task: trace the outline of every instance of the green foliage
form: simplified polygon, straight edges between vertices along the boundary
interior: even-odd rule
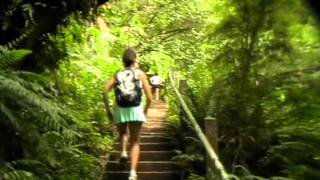
[[[234,174],[238,164],[253,170],[248,174],[256,173],[269,177],[273,175],[281,175],[292,178],[301,179],[316,178],[317,174],[313,169],[319,167],[319,163],[313,160],[318,158],[318,153],[312,149],[318,148],[319,138],[314,134],[308,137],[314,137],[309,141],[304,141],[306,133],[314,132],[311,127],[318,127],[318,102],[319,96],[313,93],[320,88],[315,83],[319,78],[317,71],[320,62],[313,59],[319,57],[319,33],[310,14],[300,1],[255,1],[247,0],[242,1],[220,2],[212,3],[213,15],[218,21],[208,22],[207,27],[211,28],[206,32],[208,36],[205,52],[212,54],[211,58],[203,59],[204,65],[199,63],[194,66],[205,72],[207,66],[210,73],[206,73],[209,78],[203,75],[198,76],[193,74],[202,74],[197,71],[188,73],[192,83],[190,87],[196,94],[200,107],[207,107],[201,104],[208,104],[208,97],[213,98],[214,115],[219,119],[220,127],[220,143],[222,159]],[[302,168],[295,168],[295,164],[303,164]],[[301,171],[297,175],[293,169]],[[287,14],[282,14],[285,8]]]
[[[4,70],[5,69],[15,64],[26,56],[32,53],[31,52],[30,50],[20,49],[22,50],[18,50],[7,52],[0,57],[0,69]]]
[[[187,179],[188,180],[204,180],[205,178],[201,176],[195,174],[191,174]]]
[[[278,1],[263,1],[243,0],[245,1],[215,2],[206,2],[205,10],[209,11],[202,25],[203,29],[196,29],[192,39],[196,42],[189,48],[191,56],[178,68],[180,72],[188,81],[190,91],[185,94],[187,101],[201,125],[206,114],[213,111],[213,115],[219,120],[220,148],[220,156],[229,170],[241,178],[258,179],[263,177],[278,179],[284,178],[301,179],[315,179],[319,178],[315,169],[319,168],[317,147],[320,141],[316,132],[319,120],[319,95],[315,93],[319,88],[319,60],[319,32],[315,21],[308,10],[301,1],[282,0]],[[176,64],[181,63],[180,58],[189,54],[187,50],[182,56],[172,50],[171,57],[175,57]],[[239,166],[249,170],[245,175],[237,170]],[[177,46],[183,48],[187,38],[183,38]],[[201,8],[201,2],[197,5]],[[180,114],[180,118],[185,117]],[[199,41],[200,45],[195,44]]]
[[[0,57],[1,61],[0,78],[1,79],[0,88],[1,93],[0,114],[2,121],[0,126],[5,127],[10,131],[4,131],[5,137],[13,141],[3,146],[5,154],[1,154],[0,161],[8,160],[6,167],[1,169],[1,178],[6,179],[49,179],[53,178],[64,179],[74,178],[79,179],[85,176],[89,179],[95,179],[103,175],[102,166],[95,155],[102,155],[111,146],[112,138],[100,135],[99,129],[95,128],[93,123],[89,122],[82,122],[75,118],[75,114],[71,111],[66,109],[66,106],[62,111],[62,106],[53,99],[55,92],[46,90],[43,88],[50,88],[50,80],[33,73],[21,71],[5,70],[9,67],[14,65],[31,52],[26,50],[19,50],[6,53]],[[24,150],[20,152],[16,149],[12,153],[18,153],[17,155],[9,157],[8,155],[11,148],[16,148],[20,147]],[[70,167],[70,163],[75,164]]]
[[[39,122],[35,121],[35,123],[43,124],[39,125],[46,129],[51,129],[58,130],[62,128],[63,124],[61,116],[63,113],[62,109],[57,108],[48,101],[42,98],[41,98],[32,91],[28,89],[36,90],[40,86],[35,83],[29,82],[18,76],[17,74],[6,71],[5,72],[5,68],[19,61],[31,51],[22,50],[18,51],[12,51],[5,55],[1,56],[1,65],[0,78],[1,82],[0,86],[0,90],[2,94],[8,94],[1,97],[1,114],[4,115],[4,118],[9,120],[12,123],[10,124],[19,126],[20,123],[17,122],[20,117],[16,117],[12,114],[16,114],[11,111],[9,107],[15,106],[15,110],[23,112],[28,114],[29,112],[34,110],[34,108],[38,109],[38,116],[41,116],[41,112],[43,112],[43,120]],[[21,71],[20,74],[24,74]]]

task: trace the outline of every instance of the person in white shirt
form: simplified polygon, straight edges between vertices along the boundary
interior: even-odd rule
[[[150,82],[152,86],[152,87],[155,91],[155,100],[159,100],[160,89],[161,85],[161,79],[160,77],[157,73],[151,77],[150,78]]]

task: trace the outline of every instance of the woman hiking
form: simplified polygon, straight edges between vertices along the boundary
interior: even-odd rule
[[[135,51],[131,48],[127,48],[124,52],[122,60],[124,65],[124,68],[116,73],[106,84],[104,91],[106,97],[113,87],[115,91],[116,100],[116,104],[114,112],[113,121],[117,126],[119,135],[119,140],[121,147],[120,159],[119,160],[120,162],[124,162],[128,160],[127,148],[128,136],[128,129],[130,134],[130,156],[131,162],[130,166],[131,168],[128,180],[137,180],[137,173],[136,173],[140,152],[140,148],[139,144],[140,138],[140,131],[143,123],[146,122],[146,114],[149,106],[151,102],[152,98],[150,87],[146,74],[144,72],[137,68],[137,56]],[[146,96],[146,104],[144,108],[141,102],[142,90],[143,89]]]

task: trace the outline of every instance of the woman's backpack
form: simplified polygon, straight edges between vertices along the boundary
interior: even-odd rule
[[[115,91],[116,99],[118,106],[122,107],[126,107],[139,106],[141,102],[142,90],[140,83],[140,80],[137,78],[135,70],[129,69],[125,69],[117,72],[115,76],[116,82],[115,87]]]

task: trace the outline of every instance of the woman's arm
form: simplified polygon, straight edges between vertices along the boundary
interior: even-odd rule
[[[112,77],[106,84],[104,90],[104,94],[107,96],[110,91],[114,85],[116,81],[115,82],[115,77]]]
[[[142,72],[141,75],[141,79],[144,91],[146,95],[146,99],[147,99],[146,105],[144,109],[144,113],[147,114],[147,111],[149,107],[152,100],[152,96],[151,89],[149,83],[147,79],[147,77],[145,73],[141,71]]]
[[[114,85],[115,83],[116,82],[114,77],[111,78],[113,79],[111,79],[106,83],[103,93],[104,100],[105,106],[107,113],[107,115],[109,119],[113,119],[113,114],[111,109],[109,105],[109,101],[108,94]]]

